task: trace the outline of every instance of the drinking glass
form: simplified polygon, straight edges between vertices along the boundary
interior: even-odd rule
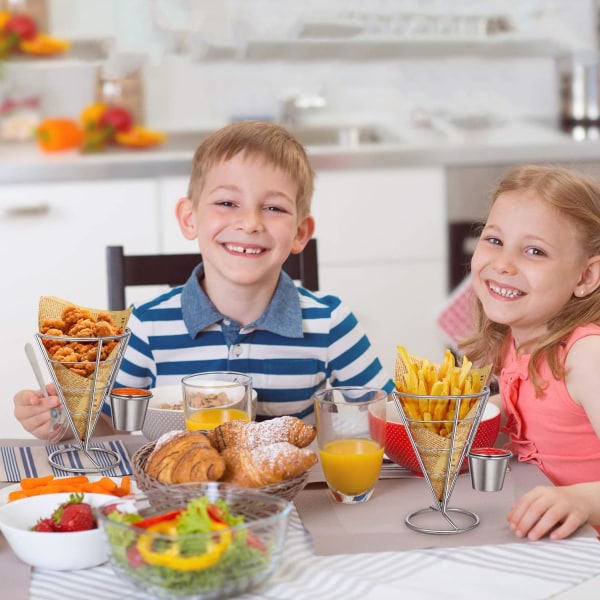
[[[313,397],[315,406],[318,448],[322,469],[332,498],[340,503],[351,504],[365,502],[372,496],[375,484],[378,479],[383,459],[386,423],[387,393],[383,390],[372,388],[346,386],[327,389],[316,392]]]
[[[255,413],[255,397],[252,392],[252,379],[249,375],[232,371],[214,371],[194,374],[182,378],[184,415],[187,430],[210,430],[227,421],[239,419],[249,421],[253,420]]]

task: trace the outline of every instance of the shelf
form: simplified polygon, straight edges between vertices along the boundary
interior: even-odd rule
[[[73,40],[71,46],[67,52],[58,55],[43,57],[39,57],[20,54],[14,54],[3,62],[9,68],[14,67],[49,68],[58,68],[74,64],[87,63],[99,63],[105,60],[108,56],[111,41],[107,39],[83,39],[79,40]]]
[[[195,57],[196,61],[229,60],[324,60],[330,59],[353,60],[396,59],[430,59],[444,57],[476,56],[490,59],[499,58],[552,57],[568,50],[558,42],[545,38],[524,38],[511,34],[478,39],[457,39],[424,37],[409,39],[387,38],[317,39],[251,40],[242,47],[206,45]]]

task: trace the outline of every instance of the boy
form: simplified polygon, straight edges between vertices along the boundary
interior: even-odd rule
[[[207,138],[195,152],[187,197],[180,199],[175,211],[184,238],[197,239],[203,259],[184,286],[176,288],[135,309],[128,324],[132,332],[116,386],[147,388],[179,383],[184,375],[203,371],[230,370],[251,374],[258,395],[257,420],[287,414],[309,419],[313,411],[311,394],[326,385],[360,385],[393,391],[393,383],[385,374],[355,316],[336,297],[298,288],[281,268],[290,253],[300,253],[316,228],[310,212],[314,174],[302,145],[280,126],[266,122],[249,121],[230,124]],[[43,437],[48,435],[48,407],[59,404],[40,399],[38,392],[22,391],[15,396],[15,415],[32,434]]]

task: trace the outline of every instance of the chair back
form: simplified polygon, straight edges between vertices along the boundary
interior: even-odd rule
[[[123,246],[107,246],[106,250],[109,310],[123,310],[126,306],[126,288],[133,286],[166,285],[172,287],[185,283],[193,270],[203,259],[199,253],[183,254],[125,255]],[[318,290],[318,283],[317,241],[313,238],[307,244],[303,251],[298,254],[291,254],[283,265],[283,269],[293,279],[300,282],[303,287],[313,291]]]

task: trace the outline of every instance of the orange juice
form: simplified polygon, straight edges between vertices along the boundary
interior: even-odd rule
[[[374,485],[378,478],[382,464],[384,449],[380,444],[375,441],[367,439],[339,439],[327,443],[319,451],[322,468],[328,483],[331,488],[348,496],[361,494],[371,489]]]
[[[227,421],[242,419],[248,421],[250,420],[247,414],[241,410],[228,408],[210,408],[193,413],[189,418],[186,418],[186,428],[189,430],[209,430],[214,428]]]

